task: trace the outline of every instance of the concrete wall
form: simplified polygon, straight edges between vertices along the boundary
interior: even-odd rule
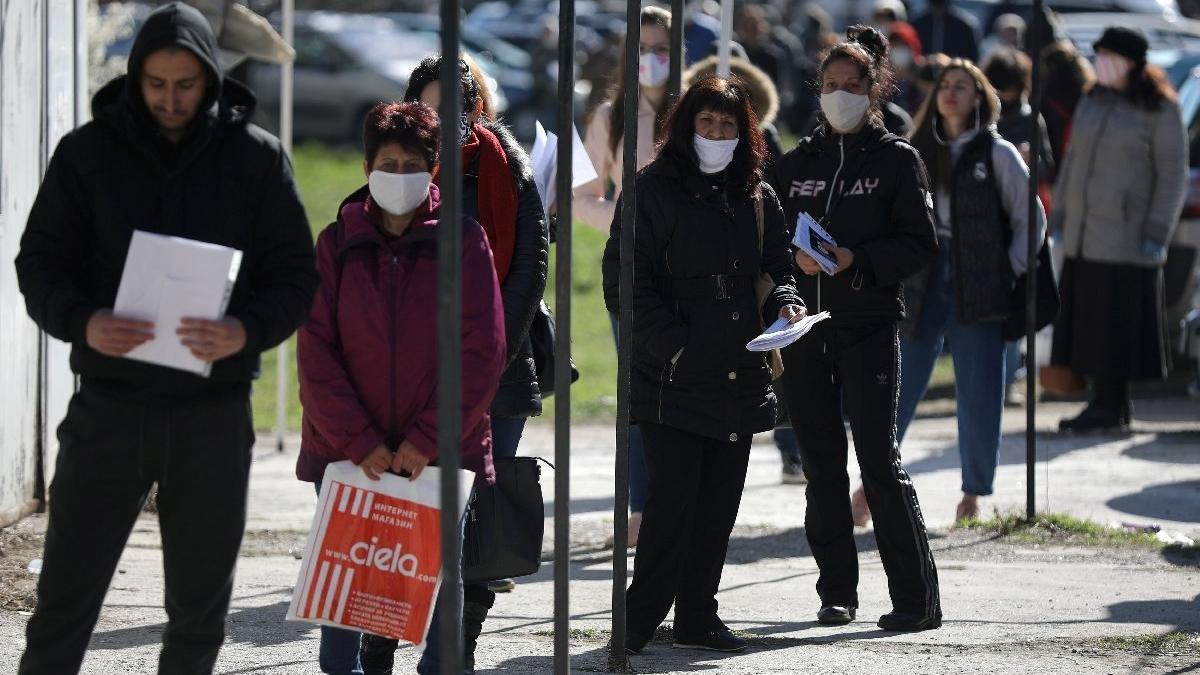
[[[47,479],[41,468],[52,464],[55,448],[51,431],[61,417],[74,383],[65,362],[65,345],[49,343],[28,318],[17,286],[13,264],[24,225],[49,156],[61,135],[76,125],[78,118],[79,39],[84,32],[76,3],[86,0],[0,0],[0,525],[18,519],[36,507]]]

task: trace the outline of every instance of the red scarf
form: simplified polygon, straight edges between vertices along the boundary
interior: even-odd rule
[[[467,172],[478,155],[477,192],[477,204],[480,222],[491,246],[496,273],[499,281],[503,283],[509,271],[514,253],[517,210],[517,195],[514,181],[504,149],[496,135],[477,123],[473,128],[473,137],[462,148],[462,168]],[[434,171],[434,183],[440,185],[440,164]]]

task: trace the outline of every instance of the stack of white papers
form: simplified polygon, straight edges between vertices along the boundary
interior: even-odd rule
[[[748,343],[746,348],[750,351],[761,352],[787,347],[809,332],[814,325],[830,317],[830,313],[826,310],[815,315],[807,316],[803,319],[793,324],[789,324],[788,319],[780,318],[765,330],[763,334]]]
[[[833,238],[813,219],[806,212],[801,212],[798,216],[795,234],[792,243],[818,262],[824,272],[832,276],[837,270],[837,259],[831,252],[837,245]]]
[[[133,233],[113,312],[116,317],[153,322],[155,337],[126,354],[127,358],[192,372],[207,377],[212,363],[196,358],[176,334],[182,318],[217,320],[223,319],[240,267],[242,252],[228,247],[182,238],[139,231]]]
[[[547,213],[556,200],[556,178],[558,161],[557,154],[557,134],[546,131],[539,121],[536,122],[535,139],[530,157],[533,168],[535,184]],[[585,184],[598,177],[597,173],[586,151],[577,130],[572,123],[572,189]]]

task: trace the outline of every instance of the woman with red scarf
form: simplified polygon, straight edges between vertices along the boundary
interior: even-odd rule
[[[505,125],[489,118],[485,112],[490,94],[465,60],[459,60],[459,83],[463,96],[462,115],[457,122],[462,155],[463,179],[462,214],[480,222],[492,248],[495,270],[501,289],[507,347],[505,366],[491,409],[492,455],[498,459],[515,457],[527,417],[541,414],[541,400],[529,331],[545,290],[548,259],[548,229],[543,205],[535,187],[530,160]],[[467,664],[471,664],[475,643],[496,593],[486,584],[464,585],[464,630]],[[440,102],[441,57],[428,57],[411,73],[404,100],[422,102],[436,109]],[[391,672],[396,642],[364,635],[362,661],[365,674]],[[433,181],[439,185],[443,177],[435,168]]]

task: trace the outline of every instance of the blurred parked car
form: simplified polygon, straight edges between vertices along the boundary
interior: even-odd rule
[[[1181,111],[1185,122],[1189,141],[1189,174],[1188,191],[1181,219],[1174,240],[1169,248],[1167,262],[1164,272],[1168,327],[1174,336],[1179,329],[1179,322],[1196,304],[1200,286],[1200,65],[1191,69],[1178,87]]]
[[[369,15],[315,11],[297,12],[295,29],[294,106],[294,135],[299,138],[314,138],[333,141],[353,141],[361,138],[361,125],[367,111],[379,101],[402,99],[410,73],[421,60],[440,51],[440,43],[436,34],[406,31],[387,18]],[[259,98],[259,113],[256,121],[273,130],[277,129],[281,71],[278,67],[255,63],[247,67],[246,80]],[[493,79],[489,83],[496,92],[495,103],[498,110],[504,110],[508,102]]]

